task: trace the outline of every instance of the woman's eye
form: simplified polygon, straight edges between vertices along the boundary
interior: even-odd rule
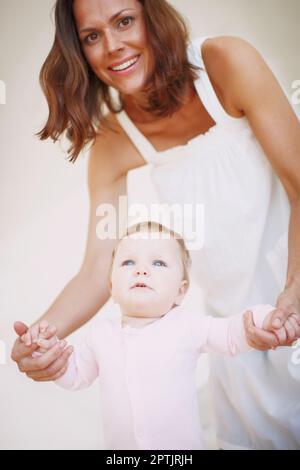
[[[156,266],[160,266],[159,267],[163,266],[166,267],[167,265],[164,261],[160,260],[156,260],[152,263]]]
[[[124,260],[126,261],[122,262],[121,266],[126,266],[134,264],[134,261],[132,260]]]
[[[122,20],[120,21],[119,25],[123,25],[125,27],[129,26],[133,21],[135,19],[132,17],[128,17],[130,16],[126,17]]]
[[[98,34],[96,33],[92,33],[86,37],[84,41],[85,43],[90,44],[95,41],[98,37]]]

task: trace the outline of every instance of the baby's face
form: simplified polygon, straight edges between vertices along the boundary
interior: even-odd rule
[[[165,315],[175,304],[180,305],[187,288],[187,281],[183,280],[183,267],[180,246],[174,238],[164,239],[151,239],[148,233],[140,233],[131,235],[122,239],[118,246],[113,263],[111,279],[111,290],[112,298],[119,304],[124,315],[135,317],[160,317]],[[145,235],[149,237],[144,239]]]

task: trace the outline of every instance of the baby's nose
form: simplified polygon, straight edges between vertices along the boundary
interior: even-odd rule
[[[136,275],[143,275],[147,276],[149,274],[149,270],[148,269],[144,267],[139,267],[141,268],[137,268],[136,271]]]

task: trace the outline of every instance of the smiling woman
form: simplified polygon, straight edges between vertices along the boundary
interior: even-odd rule
[[[66,131],[71,144],[69,152],[71,162],[75,162],[82,149],[89,143],[94,140],[99,132],[104,132],[106,128],[114,130],[102,112],[104,103],[112,113],[117,113],[122,109],[113,102],[109,87],[118,89],[121,100],[126,100],[126,96],[133,95],[140,101],[142,109],[159,117],[169,116],[180,107],[187,90],[195,78],[197,67],[189,62],[186,50],[188,35],[185,23],[179,13],[164,0],[134,0],[102,1],[58,0],[55,11],[56,33],[53,46],[41,70],[40,82],[48,102],[49,110],[49,118],[44,128],[37,134],[42,141],[51,137],[55,142]]]

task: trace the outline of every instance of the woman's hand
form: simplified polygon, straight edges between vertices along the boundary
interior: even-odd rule
[[[288,319],[292,312],[280,308],[276,308],[272,313],[272,325],[270,325],[275,332],[266,331],[255,326],[253,315],[252,311],[247,311],[244,316],[244,324],[246,332],[247,341],[250,346],[256,349],[264,351],[271,349],[275,349],[279,346],[290,346],[294,342],[297,336],[294,332],[285,336],[276,334],[275,331],[281,329],[286,323]]]
[[[21,337],[27,332],[28,328],[22,322],[15,322],[14,327],[15,331],[19,337],[16,341],[12,350],[11,357],[17,364],[21,372],[26,374],[30,378],[35,381],[42,382],[56,380],[66,373],[69,358],[73,350],[71,346],[65,349],[62,348],[59,343],[54,346],[46,353],[42,356],[35,358],[32,357],[32,353],[39,347],[35,342],[28,346],[21,341]]]
[[[289,346],[293,344],[298,337],[297,335],[298,331],[296,327],[295,321],[293,321],[293,317],[298,319],[300,315],[300,304],[299,289],[295,288],[291,286],[290,288],[286,288],[280,295],[277,300],[276,307],[282,309],[290,315],[285,325],[287,332],[287,341],[285,345]]]
[[[272,310],[265,318],[263,324],[262,329],[273,333],[278,337],[279,345],[286,346],[291,346],[294,342],[300,338],[300,314],[295,313],[291,313],[286,320],[282,326],[278,328],[274,328],[274,324],[279,324],[277,319],[275,318],[277,310]]]

